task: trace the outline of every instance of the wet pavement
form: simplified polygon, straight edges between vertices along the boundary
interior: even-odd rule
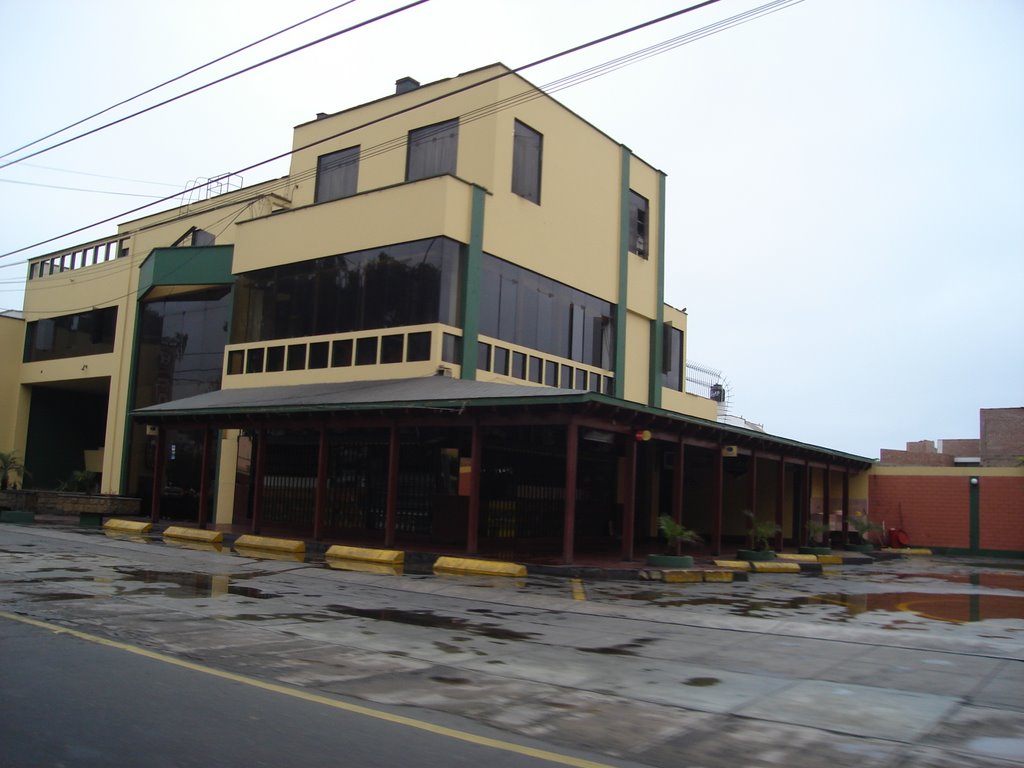
[[[575,580],[540,575],[521,579],[380,574],[328,569],[322,563],[248,558],[229,552],[165,546],[153,537],[115,538],[49,527],[4,525],[0,527],[0,610],[78,629],[238,673],[376,704],[430,710],[540,740],[649,766],[724,765],[995,766],[1024,765],[1024,569],[1021,562],[962,558],[907,558],[796,575],[757,574],[734,584],[676,584]]]

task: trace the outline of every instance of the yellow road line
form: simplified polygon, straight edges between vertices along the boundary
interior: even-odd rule
[[[584,601],[587,599],[582,580],[578,578],[571,578],[571,587],[574,600]]]
[[[534,758],[552,763],[583,768],[614,768],[609,765],[478,735],[416,719],[337,700],[321,695],[213,668],[128,644],[42,621],[1,611],[0,617],[61,634],[67,635],[103,646],[113,648],[183,668],[314,703],[474,744]]]

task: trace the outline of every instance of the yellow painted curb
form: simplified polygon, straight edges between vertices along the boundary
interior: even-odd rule
[[[734,581],[734,573],[731,571],[704,571],[704,581],[707,582],[730,583]]]
[[[267,537],[247,534],[239,537],[235,542],[235,546],[251,549],[262,549],[278,551],[290,553],[303,553],[305,549],[304,541]]]
[[[819,562],[819,555],[809,554],[787,553],[779,553],[776,559],[794,562]]]
[[[817,558],[819,563],[824,564],[830,564],[835,565],[842,564],[843,560],[842,556],[838,555],[818,555]]]
[[[776,561],[753,561],[752,564],[754,571],[760,573],[800,573],[800,566],[798,562],[789,562],[774,560]]]
[[[365,548],[339,545],[332,545],[326,552],[325,557],[393,565],[404,564],[404,551],[394,550]]]
[[[404,565],[400,563],[395,564],[371,562],[356,560],[344,559],[334,557],[325,559],[327,566],[333,569],[384,575],[403,575]]]
[[[223,544],[219,542],[210,542],[196,541],[185,539],[165,538],[163,542],[166,546],[188,549],[196,551],[219,552],[223,552]]]
[[[104,529],[131,533],[145,533],[150,531],[154,525],[150,522],[134,521],[115,519],[109,519],[103,523]]]
[[[704,581],[704,575],[702,571],[685,569],[670,569],[662,571],[663,581],[667,583],[698,583]]]
[[[923,548],[883,548],[881,552],[909,555],[932,555],[933,553],[931,549]]]
[[[745,571],[751,571],[751,562],[744,560],[713,560],[714,566],[736,570]]]
[[[218,531],[192,528],[179,526],[170,526],[164,530],[163,535],[166,538],[170,538],[209,543],[220,543],[223,539],[223,533]]]
[[[492,561],[450,557],[439,557],[434,565],[434,571],[442,573],[499,576],[524,577],[528,574],[525,565],[507,562]]]

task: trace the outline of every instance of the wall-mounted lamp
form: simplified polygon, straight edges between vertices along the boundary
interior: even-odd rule
[[[979,478],[977,477],[971,477],[970,480],[970,484],[973,486],[977,486],[979,483]]]

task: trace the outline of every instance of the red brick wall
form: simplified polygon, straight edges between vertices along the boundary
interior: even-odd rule
[[[980,522],[980,545],[981,549],[1024,551],[1024,478],[1016,477],[989,477],[981,476],[979,480]]]
[[[869,515],[872,520],[893,528],[901,528],[907,532],[912,546],[962,548],[968,548],[970,530],[969,481],[966,477],[909,476],[872,475],[869,479]]]
[[[906,466],[954,466],[954,456],[940,453],[928,453],[921,451],[906,451],[891,449],[880,449],[880,461],[883,465]]]
[[[980,430],[981,455],[984,466],[1018,466],[1019,457],[1024,455],[1024,407],[1017,408],[981,409],[980,416],[981,425]]]
[[[871,475],[869,479],[869,506],[871,519],[890,528],[903,528],[908,534],[912,546],[970,549],[970,485],[968,476],[953,476]],[[979,545],[980,549],[1024,553],[1024,477],[1002,477],[980,476],[979,481],[979,513],[980,530]]]

